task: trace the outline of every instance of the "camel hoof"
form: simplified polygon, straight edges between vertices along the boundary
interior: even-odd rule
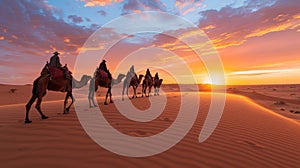
[[[42,116],[42,119],[48,119],[48,116]]]
[[[25,122],[25,124],[32,123],[32,121],[30,120],[25,120],[24,124]]]
[[[63,114],[69,114],[66,110]]]
[[[95,106],[91,106],[90,104],[89,108],[93,108]]]
[[[107,101],[106,103],[105,101],[104,105],[108,105]]]
[[[114,103],[115,102],[111,100],[110,103]]]

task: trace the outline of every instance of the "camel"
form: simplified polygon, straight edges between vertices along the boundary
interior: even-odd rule
[[[119,74],[117,78],[117,79],[102,78],[98,71],[97,70],[90,82],[89,93],[88,97],[90,108],[95,107],[96,107],[96,105],[94,101],[94,91],[95,93],[98,89],[98,86],[106,88],[108,88],[106,95],[106,96],[105,100],[104,105],[108,105],[107,101],[108,97],[109,94],[110,98],[110,103],[113,103],[111,90],[113,85],[118,84],[120,83],[125,76],[124,74]]]
[[[36,108],[40,114],[42,119],[47,119],[48,117],[49,116],[44,115],[41,109],[41,105],[42,99],[46,94],[47,90],[65,92],[67,92],[64,102],[64,110],[63,114],[65,114],[69,113],[69,110],[71,106],[74,102],[75,101],[72,93],[72,87],[75,88],[80,88],[86,85],[91,78],[90,76],[84,75],[82,76],[80,81],[78,81],[73,78],[73,80],[67,79],[65,77],[53,79],[50,79],[50,75],[48,71],[47,64],[43,69],[40,76],[33,82],[32,96],[28,103],[26,105],[26,114],[25,123],[29,123],[33,122],[29,119],[29,112],[30,110],[32,105],[35,101],[37,98]],[[67,108],[68,98],[71,98],[72,102],[71,103]]]
[[[154,79],[154,86],[153,84],[154,88],[154,96],[159,95],[159,90],[161,85],[163,81],[163,79]]]
[[[137,88],[141,81],[144,76],[140,74],[138,78],[137,75],[130,72],[128,72],[124,81],[122,93],[122,100],[124,100],[124,92],[126,88],[126,94],[129,99],[128,92],[128,90],[130,86],[132,86],[134,91],[134,93],[132,97],[133,98],[137,98],[137,96],[136,92]]]
[[[146,97],[149,97],[151,92],[151,89],[153,85],[154,81],[153,82],[153,77],[148,77],[150,76],[146,77],[145,77],[142,84],[142,96],[143,98],[145,94],[145,98]],[[147,96],[146,91],[147,87],[148,89],[148,96]]]

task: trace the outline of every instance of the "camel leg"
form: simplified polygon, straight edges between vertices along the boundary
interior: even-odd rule
[[[110,88],[108,88],[106,95],[106,96],[105,100],[104,105],[108,105],[107,101],[109,92],[110,90]]]
[[[125,87],[125,83],[124,81],[122,92],[122,99],[124,102],[124,93]]]
[[[136,88],[137,87],[133,86],[132,85],[134,93],[133,94],[132,99],[135,98],[136,98]]]
[[[90,86],[93,84],[90,84],[89,91],[88,99],[89,101],[90,108],[94,107],[92,105],[92,101],[91,103],[92,99],[93,101],[94,95],[93,93],[95,92],[95,89]]]
[[[93,98],[92,96],[92,92],[94,92],[90,90],[88,95],[89,107],[92,108],[93,106],[92,107],[92,102],[91,102]]]
[[[124,92],[126,88],[126,93],[128,98],[128,84],[127,86],[126,81],[124,81],[122,93],[122,100],[124,100]]]
[[[148,90],[148,97],[152,96],[150,95],[151,91],[151,85]]]
[[[145,90],[144,85],[142,85],[142,97],[144,97],[144,92],[145,94],[144,90],[144,88]]]
[[[66,112],[69,113],[70,108],[73,104],[75,102],[75,98],[74,98],[72,93],[70,91],[69,96],[70,98],[71,96],[71,101],[70,105],[66,108]]]
[[[42,119],[46,119],[49,117],[45,115],[44,115],[41,110],[41,108],[42,96],[39,96],[35,107],[38,111],[40,114],[42,118]]]
[[[128,85],[126,88],[126,94],[128,99],[130,99],[128,92],[130,86]]]
[[[114,103],[114,101],[112,99],[111,87],[109,90],[110,99],[110,103]]]
[[[94,92],[95,94],[94,89],[93,89],[89,91],[89,97],[88,95],[89,104],[90,108],[95,107],[96,107],[96,105],[94,101]]]
[[[68,102],[69,94],[68,92],[65,97],[64,104],[64,110],[63,114],[67,114],[68,113],[66,109],[66,106]]]
[[[32,95],[31,99],[29,101],[26,105],[25,108],[26,106],[26,112],[25,123],[30,123],[33,121],[29,120],[29,112],[33,103],[34,103],[37,97],[36,95]]]

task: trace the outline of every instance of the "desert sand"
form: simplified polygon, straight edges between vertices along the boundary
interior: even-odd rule
[[[230,93],[237,94],[245,96],[249,98],[256,103],[277,113],[284,116],[289,118],[294,119],[299,122],[300,122],[300,85],[294,84],[290,84],[292,85],[259,85],[237,86],[228,86],[227,88],[227,92]]]
[[[97,95],[98,104],[105,117],[114,128],[127,135],[142,137],[154,135],[169,127],[176,117],[180,106],[180,94],[187,94],[200,97],[201,101],[197,118],[194,125],[188,133],[180,142],[170,149],[160,154],[148,157],[138,158],[121,156],[113,153],[96,144],[87,134],[81,126],[73,106],[68,115],[62,115],[64,93],[48,92],[43,102],[42,107],[45,114],[50,118],[46,120],[41,120],[39,114],[33,107],[30,114],[33,123],[24,125],[25,103],[30,99],[31,86],[14,86],[0,85],[1,96],[0,111],[1,115],[0,122],[0,159],[1,167],[129,167],[255,167],[298,167],[300,163],[299,157],[300,149],[300,123],[294,120],[283,116],[252,101],[255,97],[250,99],[240,95],[228,94],[223,115],[215,131],[205,142],[199,143],[198,138],[210,105],[211,97],[210,92],[189,93],[180,93],[172,86],[163,86],[167,99],[167,106],[161,115],[152,121],[144,123],[136,122],[128,119],[121,115],[113,104],[103,105],[103,87]],[[138,109],[146,109],[150,106],[148,98],[139,98],[131,101]],[[286,100],[295,100],[279,95],[271,95],[268,100],[271,104],[277,101],[270,98],[275,97],[282,97],[287,104],[285,112],[294,115],[287,111],[291,107],[297,109]],[[120,97],[115,96],[115,101],[121,101]],[[239,94],[243,94],[244,89],[239,89]]]

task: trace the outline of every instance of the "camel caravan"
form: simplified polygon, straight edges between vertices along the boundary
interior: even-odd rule
[[[97,67],[92,77],[88,75],[83,75],[79,81],[72,76],[72,72],[68,68],[66,63],[63,67],[60,62],[59,55],[61,53],[54,52],[52,57],[50,59],[50,64],[48,61],[42,70],[39,77],[35,79],[33,83],[32,96],[29,101],[26,105],[26,110],[25,123],[29,123],[33,122],[29,118],[29,114],[32,104],[37,100],[35,107],[40,114],[42,119],[47,119],[48,117],[42,112],[41,108],[42,98],[47,94],[47,90],[63,92],[66,92],[64,103],[64,109],[63,114],[68,114],[71,107],[75,100],[72,93],[72,88],[80,88],[87,85],[89,81],[89,88],[88,99],[90,108],[96,107],[94,100],[94,94],[98,91],[98,87],[102,87],[107,88],[104,104],[108,106],[108,96],[109,98],[109,103],[113,103],[111,90],[114,85],[121,83],[123,78],[125,78],[123,83],[122,96],[122,100],[124,100],[124,91],[129,99],[128,90],[132,85],[133,91],[133,96],[130,98],[137,98],[137,89],[142,81],[142,97],[150,97],[152,87],[154,87],[154,96],[159,95],[159,89],[164,79],[160,79],[157,72],[153,78],[148,68],[145,75],[140,74],[139,76],[135,73],[134,66],[132,66],[126,75],[122,74],[119,74],[116,79],[113,78],[106,65],[106,61],[104,60],[100,63],[99,67]],[[71,99],[71,103],[67,106],[69,97]]]

